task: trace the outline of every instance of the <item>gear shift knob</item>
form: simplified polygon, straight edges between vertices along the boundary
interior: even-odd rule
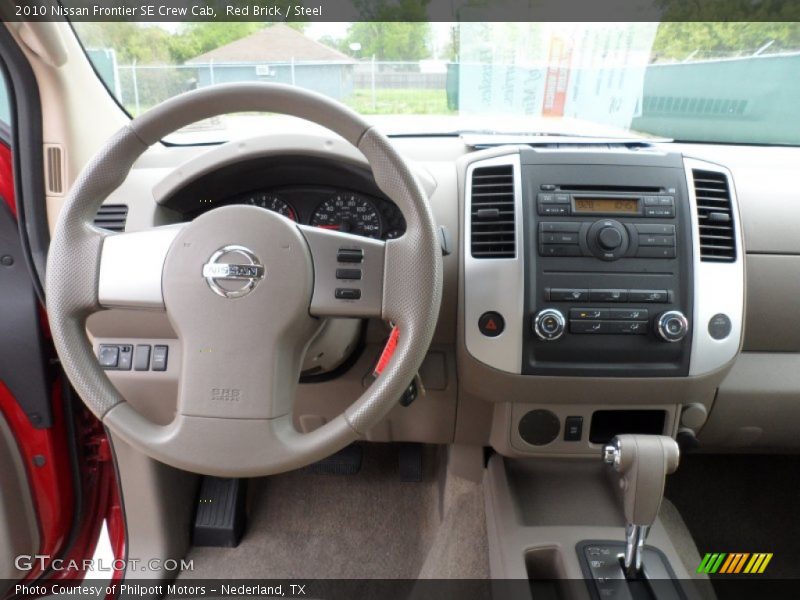
[[[612,466],[619,475],[623,502],[623,510],[627,525],[626,530],[626,550],[624,560],[626,574],[630,577],[635,577],[641,569],[642,550],[648,529],[656,519],[663,497],[666,476],[676,470],[679,462],[679,447],[673,439],[666,436],[625,434],[616,436],[603,450],[603,461]]]

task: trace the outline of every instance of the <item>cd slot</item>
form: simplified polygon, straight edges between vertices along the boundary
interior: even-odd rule
[[[656,186],[639,186],[617,185],[602,185],[592,184],[588,185],[578,184],[562,184],[557,186],[557,189],[564,192],[606,192],[654,194],[665,192],[663,188]]]

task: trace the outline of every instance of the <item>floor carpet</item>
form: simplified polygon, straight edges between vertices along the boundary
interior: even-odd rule
[[[445,476],[442,454],[431,448],[426,454],[426,474],[422,482],[402,482],[398,476],[397,446],[370,443],[366,448],[361,472],[349,476],[318,474],[305,470],[250,481],[253,487],[247,532],[237,548],[194,547],[186,558],[193,560],[194,570],[182,573],[180,578],[334,578],[411,579],[421,577],[483,578],[489,576],[482,489],[479,484]]]

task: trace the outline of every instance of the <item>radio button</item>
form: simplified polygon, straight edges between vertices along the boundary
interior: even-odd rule
[[[566,194],[555,194],[554,199],[554,203],[557,204],[569,204],[570,202],[570,196]]]
[[[605,250],[612,251],[620,247],[623,242],[623,238],[621,232],[617,229],[613,227],[603,227],[597,234],[597,239],[599,246]]]
[[[663,258],[667,259],[676,257],[676,250],[674,246],[670,247],[648,246],[639,246],[636,256],[640,258]]]
[[[669,294],[667,290],[629,290],[628,299],[631,302],[668,303]]]
[[[625,302],[628,298],[628,294],[627,290],[609,289],[603,290],[590,290],[589,295],[590,301],[597,302]]]
[[[608,319],[610,316],[612,311],[609,309],[575,308],[570,310],[569,316],[571,320],[591,320]]]
[[[554,233],[543,233],[541,236],[541,242],[544,244],[578,244],[578,234],[570,232],[558,232]]]
[[[560,216],[569,214],[569,205],[544,204],[540,203],[538,209],[539,215],[546,216]]]
[[[544,257],[574,257],[582,255],[579,245],[544,245],[540,247],[540,255]]]
[[[639,234],[669,235],[675,235],[675,226],[670,224],[635,224],[635,228]]]
[[[589,291],[585,289],[556,289],[554,288],[549,290],[548,296],[547,300],[554,301],[589,301]]]
[[[569,222],[549,221],[540,223],[540,231],[545,232],[580,232],[581,222]]]
[[[661,235],[639,234],[638,241],[639,246],[668,246],[675,247],[675,237],[672,235]]]
[[[659,205],[662,206],[674,206],[674,197],[670,196],[662,196],[660,197],[659,198]]]
[[[556,189],[556,185],[554,184],[540,184],[540,189],[544,191],[552,191]]]
[[[621,309],[613,308],[608,310],[609,314],[608,318],[613,320],[632,321],[646,321],[649,317],[649,313],[647,309]]]
[[[675,216],[675,206],[644,206],[644,216],[649,217],[664,217],[671,218]]]
[[[659,197],[657,196],[643,196],[642,199],[644,205],[647,206],[658,206],[659,204]]]

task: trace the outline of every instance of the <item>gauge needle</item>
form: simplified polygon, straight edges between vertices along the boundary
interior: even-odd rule
[[[317,227],[324,229],[331,230],[338,230],[340,229],[340,225],[318,225]]]

